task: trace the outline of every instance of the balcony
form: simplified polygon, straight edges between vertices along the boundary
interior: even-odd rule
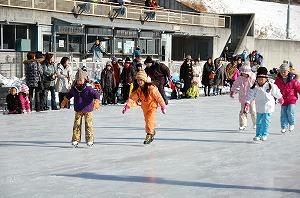
[[[155,17],[148,20],[149,22],[166,23],[171,24],[186,25],[208,27],[226,28],[230,28],[230,16],[216,14],[200,13],[187,12],[165,9],[160,8],[155,11]],[[74,12],[72,10],[82,4],[87,3],[82,1],[68,0],[0,0],[0,6],[5,7],[10,7],[26,9],[37,10],[42,10],[46,11],[72,14]],[[102,2],[100,3],[89,3],[89,9],[80,14],[83,15],[90,16],[103,17],[110,18],[112,13],[121,7],[119,5],[112,3]],[[128,4],[124,5],[125,11],[123,15],[118,15],[117,18],[119,19],[140,21],[147,12],[153,11],[139,5]]]

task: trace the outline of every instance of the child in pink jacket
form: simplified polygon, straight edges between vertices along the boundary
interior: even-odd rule
[[[230,95],[233,99],[235,93],[236,94],[239,90],[239,101],[241,104],[241,109],[239,115],[239,129],[240,131],[244,131],[246,129],[247,125],[247,114],[248,113],[244,112],[244,107],[246,100],[247,95],[250,89],[253,85],[254,84],[256,79],[256,75],[251,71],[251,67],[248,63],[244,63],[240,69],[241,74],[234,82],[231,89]],[[253,124],[253,128],[255,128],[256,124],[256,111],[255,102],[253,101],[250,106],[250,110],[249,112],[251,115],[252,120]]]
[[[279,71],[279,73],[275,80],[275,84],[277,85],[281,92],[283,96],[284,103],[282,104],[281,111],[281,118],[280,116],[281,124],[281,132],[284,134],[287,130],[287,128],[290,132],[294,130],[295,118],[295,105],[298,99],[298,95],[300,92],[300,83],[297,79],[297,75],[294,74],[290,72],[290,69],[288,64],[284,63],[280,66]]]
[[[29,93],[29,89],[27,85],[26,84],[22,84],[20,90],[19,94],[19,98],[21,102],[22,110],[23,113],[30,113],[31,111],[30,106],[30,102],[28,97]]]

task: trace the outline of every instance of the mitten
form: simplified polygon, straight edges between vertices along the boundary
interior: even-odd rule
[[[122,112],[123,114],[127,113],[130,108],[127,103],[126,105],[125,103],[125,107],[124,105]]]
[[[284,99],[283,98],[279,98],[281,99],[278,99],[279,104],[282,105],[284,103]]]
[[[64,99],[61,104],[61,108],[63,108],[67,106],[69,102],[69,101],[65,96]]]
[[[101,100],[98,99],[94,100],[93,107],[94,109],[98,110],[100,107],[100,101]]]
[[[161,107],[161,112],[164,114],[168,113],[167,112],[167,110],[165,106]]]

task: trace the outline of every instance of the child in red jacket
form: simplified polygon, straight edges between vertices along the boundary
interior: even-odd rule
[[[297,75],[291,73],[289,69],[289,65],[285,63],[283,63],[280,67],[279,69],[279,73],[275,80],[275,84],[277,85],[281,92],[283,96],[284,102],[281,108],[281,132],[284,134],[287,130],[287,128],[290,132],[294,130],[295,118],[295,105],[298,99],[298,95],[300,92],[300,83],[297,79]]]
[[[27,85],[26,84],[22,84],[20,90],[19,94],[19,98],[21,102],[22,110],[23,113],[31,113],[30,102],[29,98],[28,97],[29,93],[29,89]]]

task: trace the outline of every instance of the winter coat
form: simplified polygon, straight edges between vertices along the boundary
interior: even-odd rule
[[[23,62],[25,66],[25,80],[28,87],[37,87],[41,86],[41,84],[43,72],[42,66],[40,64],[37,60],[26,60]]]
[[[44,78],[43,76],[44,86],[46,87],[50,87],[51,85],[51,87],[55,86],[55,81],[56,77],[55,76],[57,72],[57,68],[55,66],[53,62],[53,64],[49,64],[45,62],[42,66],[43,68],[43,74]]]
[[[181,65],[180,70],[180,80],[184,82],[184,86],[182,90],[184,93],[191,87],[191,83],[193,78],[193,68],[191,63],[189,64],[188,65],[186,61],[183,61],[185,62]]]
[[[284,101],[283,106],[286,106],[292,104],[296,104],[296,103],[298,99],[298,95],[300,92],[300,83],[297,79],[296,81],[297,76],[295,74],[291,73],[288,74],[287,83],[284,82],[282,77],[280,74],[277,76],[275,80],[275,84],[277,85],[281,92],[283,96]]]
[[[94,44],[91,49],[90,51],[93,53],[93,60],[94,62],[99,61],[97,62],[102,62],[103,56],[103,54],[106,54],[104,49],[103,48],[100,44],[98,45]]]
[[[171,79],[170,72],[169,68],[166,65],[162,63],[154,62],[151,67],[146,67],[145,70],[146,74],[150,77],[154,85],[160,88],[162,88],[167,84],[167,80]]]
[[[19,93],[19,97],[21,104],[21,109],[24,111],[29,111],[31,110],[30,105],[30,101],[26,93],[21,92]]]
[[[204,86],[208,86],[213,85],[214,79],[210,79],[209,76],[212,72],[215,72],[215,69],[213,64],[208,64],[208,63],[207,61],[204,65],[203,70],[202,79],[202,83]]]
[[[74,97],[74,108],[75,112],[82,112],[86,113],[88,112],[92,112],[94,108],[93,106],[94,104],[94,100],[98,99],[99,101],[100,97],[99,93],[90,86],[88,86],[84,85],[84,87],[81,91],[76,88],[76,85],[74,85],[65,97],[69,100],[73,97]]]
[[[261,87],[257,84],[256,84],[250,89],[248,95],[247,93],[246,102],[250,104],[251,104],[252,101],[255,100],[257,113],[270,113],[274,112],[275,108],[275,100],[274,98],[278,99],[282,98],[282,95],[279,89],[275,84],[268,82],[267,82]]]
[[[21,113],[22,111],[22,107],[21,102],[19,98],[18,94],[14,95],[10,94],[8,94],[6,98],[7,106],[9,112],[12,113]]]
[[[72,83],[72,70],[71,66],[67,66],[65,69],[61,64],[59,64],[57,70],[57,75],[56,90],[61,93],[67,93],[71,89]]]
[[[231,90],[234,94],[239,91],[239,101],[241,104],[245,104],[246,103],[246,99],[247,95],[248,94],[250,89],[254,84],[256,80],[256,76],[254,73],[248,77],[240,76],[234,82],[231,88]]]
[[[102,71],[101,76],[101,85],[104,91],[112,92],[113,90],[114,88],[115,90],[116,84],[115,75],[113,69],[109,70],[106,68]]]
[[[121,76],[120,67],[118,63],[112,65],[113,67],[115,80],[116,82],[116,86],[118,87],[120,83],[121,79]]]
[[[220,64],[215,66],[215,72],[214,85],[217,86],[224,86],[224,83],[227,78],[226,71],[226,69],[225,64],[224,66],[221,62]]]
[[[238,77],[239,75],[240,77],[240,73],[238,69],[237,70],[237,65],[235,66],[230,63],[229,63],[226,68],[226,72],[227,78],[228,80],[232,80],[235,81]]]
[[[145,96],[140,88],[130,94],[128,102],[129,107],[137,106],[137,102],[141,102],[141,107],[145,113],[146,112],[154,108],[156,108],[159,106],[164,107],[165,105],[165,103],[157,87],[151,84],[148,90],[149,94],[148,97]]]
[[[199,86],[200,86],[202,75],[202,71],[203,69],[200,63],[196,63],[198,64],[194,64],[192,68],[193,70],[192,69],[193,73],[193,77],[192,81],[197,83],[198,85]]]
[[[130,85],[135,79],[136,72],[134,68],[132,67],[131,63],[125,63],[124,67],[121,74],[121,81],[123,85]]]

